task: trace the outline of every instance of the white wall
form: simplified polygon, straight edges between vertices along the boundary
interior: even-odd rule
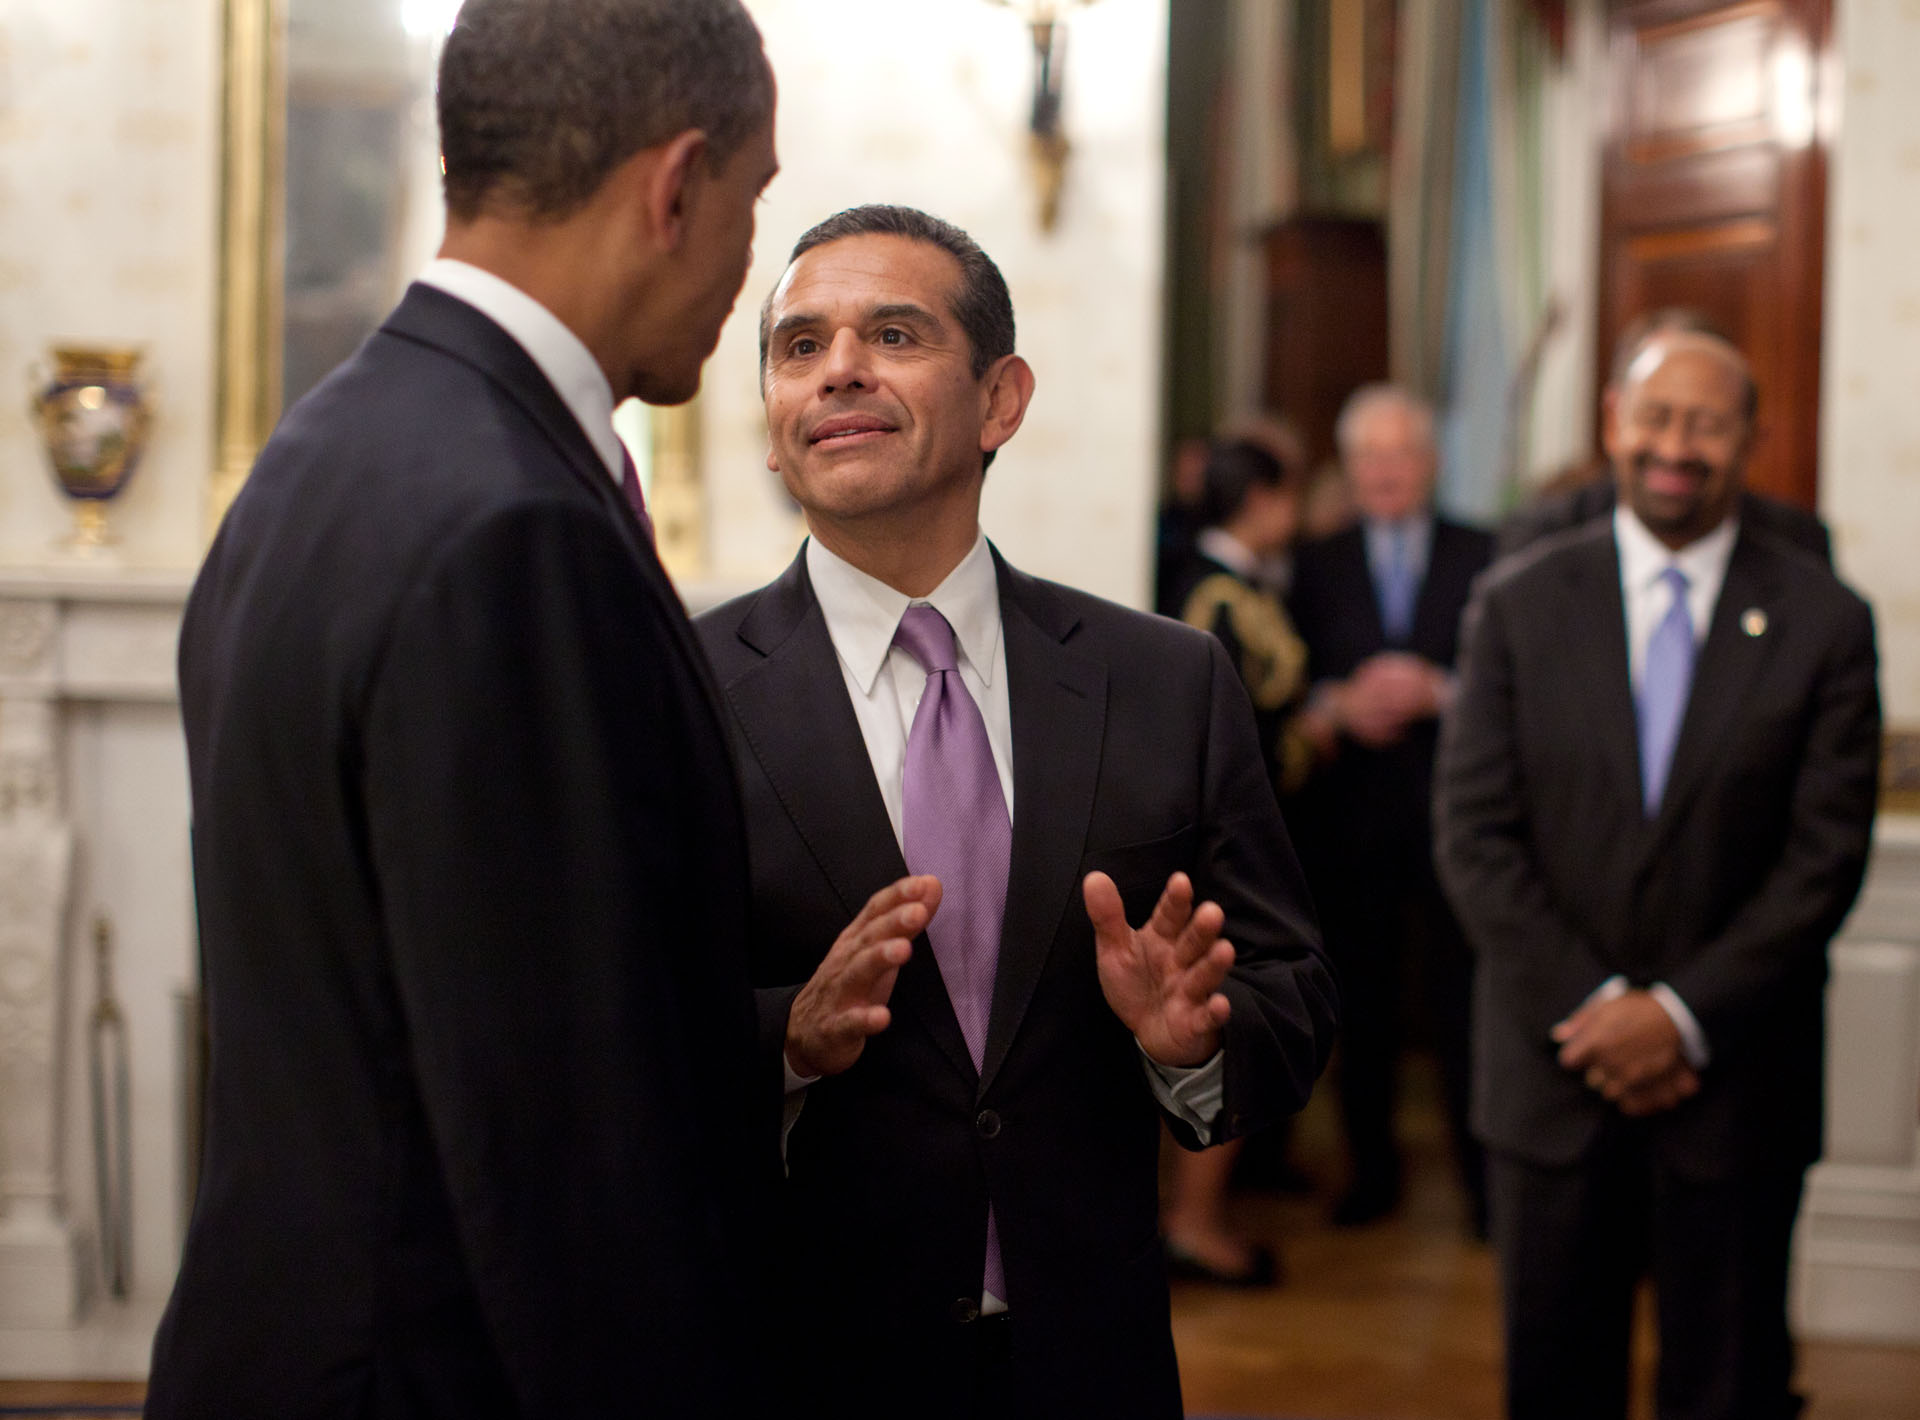
[[[711,572],[720,579],[754,584],[778,572],[797,546],[798,518],[764,465],[765,433],[757,387],[756,311],[782,271],[792,242],[811,224],[847,206],[876,201],[921,206],[966,228],[999,264],[1012,288],[1021,351],[1037,371],[1037,393],[1023,429],[997,459],[988,479],[982,524],[1003,551],[1021,567],[1139,605],[1147,602],[1160,409],[1166,0],[1108,0],[1070,15],[1064,126],[1073,145],[1059,225],[1051,235],[1039,231],[1026,169],[1032,44],[1013,12],[978,0],[747,0],[763,31],[780,86],[778,143],[782,168],[760,213],[757,260],[706,376],[703,400],[704,463],[709,486]]]
[[[1833,527],[1842,574],[1875,604],[1882,661],[1881,686],[1889,722],[1920,723],[1920,560],[1913,552],[1920,529],[1920,263],[1915,260],[1920,222],[1920,6],[1899,0],[1842,0],[1837,15],[1844,106],[1831,173],[1822,418],[1821,510]]]
[[[0,12],[0,562],[44,562],[72,521],[28,416],[26,367],[54,341],[144,345],[162,408],[145,459],[111,513],[127,561],[138,564],[189,567],[201,554],[202,499],[212,459],[212,374],[216,287],[216,215],[219,168],[219,10],[216,0],[10,0]]]

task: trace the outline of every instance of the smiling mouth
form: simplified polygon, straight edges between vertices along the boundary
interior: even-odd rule
[[[1693,461],[1678,463],[1643,462],[1639,471],[1642,484],[1651,492],[1679,494],[1693,492],[1706,483],[1707,471],[1703,465]]]
[[[813,431],[807,440],[811,446],[822,448],[845,447],[870,441],[896,431],[893,426],[876,419],[862,417],[827,421]]]

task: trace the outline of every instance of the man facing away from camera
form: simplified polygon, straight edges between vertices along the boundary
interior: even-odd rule
[[[157,1338],[147,1412],[152,1417],[736,1417],[758,1412],[742,1350],[755,1344],[762,1229],[778,1174],[778,1063],[757,1049],[746,949],[746,850],[720,699],[652,544],[643,503],[609,419],[617,400],[686,401],[745,277],[757,196],[773,174],[773,81],[755,27],[737,0],[468,0],[445,46],[438,87],[448,220],[444,248],[376,334],[281,422],[215,540],[188,606],[179,653],[211,1051],[205,1165],[175,1292]]]

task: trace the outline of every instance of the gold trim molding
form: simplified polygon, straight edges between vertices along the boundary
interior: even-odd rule
[[[222,199],[215,424],[216,459],[209,486],[206,531],[209,541],[243,483],[280,412],[284,254],[286,0],[224,0]]]
[[[1920,814],[1920,726],[1890,726],[1884,731],[1881,770],[1880,807],[1885,812]]]

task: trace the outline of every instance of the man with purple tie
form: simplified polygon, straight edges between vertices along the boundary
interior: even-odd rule
[[[1014,571],[982,537],[978,515],[985,465],[1020,426],[1035,379],[1015,350],[1012,303],[997,267],[963,231],[912,209],[867,206],[833,216],[802,237],[761,318],[770,467],[805,509],[811,539],[779,581],[703,616],[697,624],[733,714],[749,830],[763,1028],[784,1043],[790,1078],[785,1248],[795,1399],[807,1415],[957,1417],[1090,1414],[1170,1420],[1182,1413],[1156,1213],[1160,1117],[1191,1147],[1231,1138],[1300,1108],[1331,1047],[1335,993],[1239,679],[1214,637]]]

